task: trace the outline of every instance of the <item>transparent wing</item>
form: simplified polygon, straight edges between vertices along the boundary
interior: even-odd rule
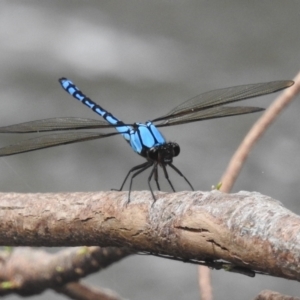
[[[166,126],[183,124],[198,121],[224,117],[252,113],[261,111],[265,110],[263,108],[253,107],[228,107],[218,106],[220,107],[215,107],[196,112],[188,115],[170,118],[162,123],[156,125],[156,127],[162,127]]]
[[[182,116],[195,113],[195,112],[234,102],[243,100],[268,94],[276,92],[291,86],[295,83],[292,81],[274,81],[272,82],[263,83],[244,85],[238,86],[215,90],[201,94],[179,105],[172,110],[167,114],[161,117],[152,120],[153,122],[158,121],[171,119],[175,116]]]
[[[51,134],[47,135],[22,141],[15,144],[0,148],[0,156],[7,156],[20,153],[26,152],[62,145],[90,140],[103,138],[111,136],[121,134],[118,132],[109,133],[105,134],[102,134],[90,132],[68,132],[64,133]]]
[[[0,133],[27,133],[42,132],[63,130],[84,129],[109,128],[113,128],[115,126],[110,125],[105,121],[101,121],[92,119],[71,117],[66,117],[64,118],[52,118],[46,119],[27,122],[3,127],[0,127]]]

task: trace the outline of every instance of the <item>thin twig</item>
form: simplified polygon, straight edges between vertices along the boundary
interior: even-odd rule
[[[107,289],[105,289],[95,288],[82,283],[76,282],[72,282],[68,284],[67,284],[61,288],[57,289],[55,289],[57,293],[63,294],[74,300],[121,300],[124,298],[122,298],[114,292]]]
[[[223,192],[229,193],[237,178],[251,150],[257,141],[263,134],[271,124],[278,116],[281,111],[297,96],[300,91],[300,72],[294,79],[295,83],[293,86],[285,90],[270,106],[261,117],[253,126],[244,139],[232,157],[225,172],[222,177],[221,181],[222,185],[220,189]],[[210,271],[206,267],[200,266],[198,271],[199,275],[199,287],[202,299],[213,300],[210,278]],[[205,285],[200,283],[205,281]]]
[[[198,269],[198,277],[199,283],[198,281],[200,292],[200,299],[203,300],[212,300],[213,298],[212,293],[211,276],[211,272],[209,268],[204,266],[199,266]]]
[[[235,153],[232,157],[225,172],[222,177],[221,181],[222,185],[220,190],[228,193],[231,189],[237,178],[240,172],[242,167],[246,160],[251,150],[254,146],[257,141],[264,133],[267,129],[275,120],[283,109],[299,94],[300,90],[300,73],[294,78],[295,84],[282,92],[282,93],[269,107],[257,122],[253,126],[244,139]]]

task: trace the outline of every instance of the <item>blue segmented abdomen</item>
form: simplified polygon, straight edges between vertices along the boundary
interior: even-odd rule
[[[140,155],[145,148],[150,148],[166,143],[165,139],[158,129],[157,129],[153,123],[149,121],[145,124],[141,123],[137,123],[133,126],[128,126],[93,101],[87,97],[75,86],[73,82],[65,78],[61,78],[59,81],[64,89],[66,91],[75,98],[101,116],[110,124],[114,126],[117,131],[121,133],[124,138],[128,141],[134,151]]]

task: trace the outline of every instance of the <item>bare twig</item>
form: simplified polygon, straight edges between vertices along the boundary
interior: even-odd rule
[[[199,286],[201,295],[200,299],[205,300],[212,300],[212,292],[211,277],[211,273],[209,268],[205,266],[199,266],[198,269],[199,277],[198,275],[199,282]]]
[[[235,153],[232,157],[226,170],[221,180],[222,185],[221,190],[224,192],[230,192],[231,189],[242,167],[250,152],[254,145],[267,129],[274,121],[278,116],[283,109],[299,94],[300,90],[300,73],[294,78],[295,84],[282,92],[280,96],[273,102],[261,117],[253,126],[244,139]]]
[[[270,106],[257,122],[253,126],[244,139],[235,153],[232,157],[225,172],[222,177],[221,181],[222,185],[220,189],[221,191],[229,193],[237,178],[240,172],[242,167],[246,160],[251,150],[257,141],[263,134],[284,108],[297,96],[300,91],[300,73],[294,78],[295,85],[285,90]],[[199,267],[199,283],[204,281],[206,285],[199,286],[201,295],[201,299],[210,300],[212,299],[212,292],[210,280],[210,276],[209,271],[205,270],[205,267]],[[201,277],[207,277],[202,279]]]
[[[68,284],[59,289],[56,289],[57,292],[65,295],[71,298],[71,299],[80,300],[122,300],[122,298],[114,292],[107,289],[98,289],[100,288],[95,289],[94,287],[88,286],[77,282],[73,282]]]

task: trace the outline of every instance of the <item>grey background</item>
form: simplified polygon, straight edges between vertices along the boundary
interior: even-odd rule
[[[71,116],[97,118],[95,114],[64,92],[56,80],[63,75],[73,80],[86,94],[125,122],[144,121],[158,117],[182,102],[205,91],[235,85],[293,78],[299,70],[300,47],[299,30],[300,1],[292,1],[69,1],[9,1],[0,1],[0,126],[38,119],[62,116]],[[120,136],[107,139],[64,146],[0,159],[0,188],[2,192],[47,192],[108,190],[119,186],[129,168],[143,161],[126,144]],[[300,213],[299,197],[300,149],[299,97],[279,118],[254,148],[233,190],[260,191],[281,201],[294,212]],[[175,161],[175,165],[183,171],[197,189],[208,190],[218,182],[231,156],[259,114],[254,114],[167,128],[162,131],[168,139],[181,144],[181,154]],[[150,257],[131,257],[98,274],[85,279],[94,285],[113,289],[127,299],[198,299],[197,268],[191,265]],[[259,276],[253,279],[220,271],[212,271],[214,299],[251,299],[263,289],[271,289],[299,297],[299,284],[288,280]],[[242,104],[267,107],[275,97],[274,95],[246,101]],[[147,173],[135,181],[134,188],[141,190],[147,188]],[[0,142],[3,146],[26,137],[1,135]],[[187,188],[183,181],[171,172],[171,178],[179,191]],[[64,299],[51,291],[41,297]]]

